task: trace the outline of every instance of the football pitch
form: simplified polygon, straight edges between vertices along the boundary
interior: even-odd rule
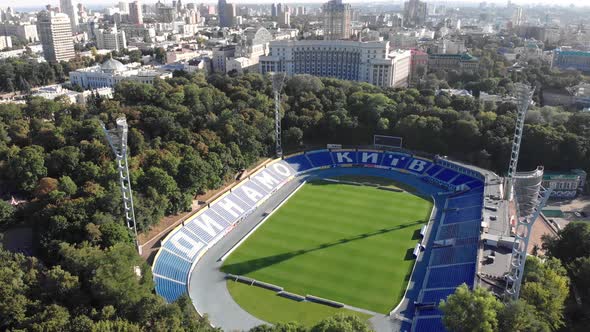
[[[428,220],[433,204],[428,200],[406,192],[396,192],[372,187],[320,181],[305,184],[257,230],[238,248],[231,254],[222,267],[224,272],[245,276],[284,287],[286,291],[303,295],[310,294],[383,314],[388,313],[402,298],[414,264],[413,249],[419,238],[419,230]],[[249,307],[256,303],[255,299],[240,296],[240,292],[232,292],[235,301],[248,311],[256,311]],[[272,317],[263,314],[263,319],[273,322]],[[384,179],[375,179],[382,186]],[[367,177],[362,177],[362,182],[368,182]]]

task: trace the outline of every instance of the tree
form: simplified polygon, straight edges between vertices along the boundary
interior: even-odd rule
[[[40,178],[47,175],[47,170],[44,165],[43,148],[35,145],[24,147],[14,158],[9,159],[8,164],[8,172],[10,177],[16,181],[18,188],[27,191],[32,191],[37,185]]]
[[[456,289],[455,293],[450,295],[446,300],[442,300],[438,307],[443,313],[443,323],[448,330],[456,332],[468,331],[473,332],[477,331],[484,332],[492,332],[498,330],[498,312],[502,306],[492,293],[482,288],[476,288],[472,293],[464,283]]]
[[[14,218],[15,208],[9,203],[3,200],[0,200],[0,227],[3,227],[13,222]]]
[[[366,322],[361,319],[357,316],[351,315],[343,315],[339,314],[332,317],[324,319],[310,329],[310,332],[367,332],[371,331],[371,329]]]
[[[499,331],[504,332],[526,332],[530,331],[545,332],[551,331],[548,325],[544,322],[538,319],[538,313],[535,307],[527,303],[523,300],[519,299],[519,300],[509,302],[499,311],[498,315],[499,327]]]
[[[65,193],[68,197],[74,195],[77,191],[77,186],[69,176],[63,176],[59,178],[58,190],[59,190]]]
[[[521,298],[536,308],[539,318],[554,329],[556,329],[563,326],[563,316],[564,304],[569,292],[569,279],[566,271],[561,264],[559,260],[552,258],[548,259],[544,262],[538,258],[533,256],[528,256],[525,267],[524,282],[521,291]]]
[[[590,224],[583,222],[573,222],[566,225],[563,229],[559,231],[557,236],[553,237],[549,236],[543,236],[543,248],[547,251],[549,255],[560,259],[564,264],[568,264],[577,258],[590,256]]]

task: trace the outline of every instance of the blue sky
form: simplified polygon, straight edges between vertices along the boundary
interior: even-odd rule
[[[44,7],[47,3],[56,6],[59,4],[59,0],[0,0],[0,8],[2,7],[11,6],[16,8],[33,7]],[[527,3],[540,4],[558,4],[566,6],[572,4],[579,6],[585,5],[590,7],[590,2],[587,0],[566,0],[557,2],[554,0],[513,0],[512,3],[523,4]],[[328,1],[326,0],[304,0],[300,1],[284,0],[229,0],[229,2],[238,3],[270,3],[274,2],[297,3],[320,3]],[[506,4],[507,0],[464,0],[440,1],[433,1],[440,3],[445,2],[451,2],[455,3],[460,2],[469,3],[467,2],[476,3],[484,1],[492,3]],[[104,4],[106,6],[117,3],[119,1],[91,0],[81,0],[82,3],[90,5]],[[215,3],[215,0],[183,0],[183,2],[208,3]],[[353,3],[358,2],[368,3],[372,0],[345,0],[345,2]],[[375,2],[382,2],[399,3],[403,1],[399,0],[375,0]],[[144,3],[154,3],[158,0],[143,0]],[[163,0],[164,3],[172,2],[172,0]]]

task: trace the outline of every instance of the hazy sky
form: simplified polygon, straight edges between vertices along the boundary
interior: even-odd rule
[[[42,7],[47,4],[51,4],[55,6],[59,5],[59,0],[0,0],[0,8],[10,6],[17,8],[32,7]],[[525,4],[529,3],[538,4],[556,4],[565,6],[572,4],[579,6],[590,6],[590,0],[565,0],[561,1],[549,0],[514,0],[511,2],[518,4]],[[295,3],[322,3],[328,0],[303,0],[299,1],[293,0],[230,0],[227,2],[240,3],[270,3],[274,2]],[[507,4],[507,0],[466,0],[438,1],[428,1],[427,2],[446,3],[479,3],[485,1],[489,3]],[[104,4],[106,8],[107,5],[116,3],[120,0],[107,1],[109,0],[81,0],[82,3],[90,5]],[[216,3],[216,0],[181,0],[187,4],[191,2],[198,3]],[[372,0],[344,0],[344,2],[354,3],[357,2],[370,3]],[[400,3],[404,1],[400,0],[374,0],[374,2],[381,2]],[[139,0],[145,3],[154,3],[158,0]],[[171,3],[173,0],[161,0],[165,3]]]

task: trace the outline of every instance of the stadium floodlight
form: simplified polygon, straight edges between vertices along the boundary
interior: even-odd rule
[[[527,84],[516,84],[517,118],[510,159],[504,190],[504,198],[509,201],[514,201],[515,217],[514,239],[509,270],[506,280],[505,296],[506,300],[517,299],[519,296],[526,260],[528,246],[533,225],[547,201],[551,191],[543,188],[541,184],[544,172],[542,166],[531,172],[517,172],[520,147],[523,135],[523,131],[526,114],[532,101],[533,91]]]
[[[127,145],[128,127],[125,117],[120,117],[116,119],[116,128],[112,129],[107,129],[105,125],[101,121],[101,125],[106,135],[108,141],[115,155],[119,174],[119,180],[122,193],[123,202],[125,213],[125,217],[128,228],[133,230],[136,246],[139,254],[141,255],[141,248],[138,241],[136,223],[131,185],[128,167],[127,153],[128,149]]]
[[[517,102],[517,118],[511,151],[511,158],[509,164],[507,178],[508,182],[505,191],[505,198],[511,199],[514,179],[514,175],[517,171],[518,160],[519,156],[520,147],[522,139],[525,118],[532,100],[533,90],[526,84],[519,83],[515,85]]]
[[[274,95],[275,109],[275,148],[277,157],[281,158],[283,154],[281,134],[281,127],[280,104],[280,97],[286,76],[285,72],[271,72],[272,84],[273,91]]]

